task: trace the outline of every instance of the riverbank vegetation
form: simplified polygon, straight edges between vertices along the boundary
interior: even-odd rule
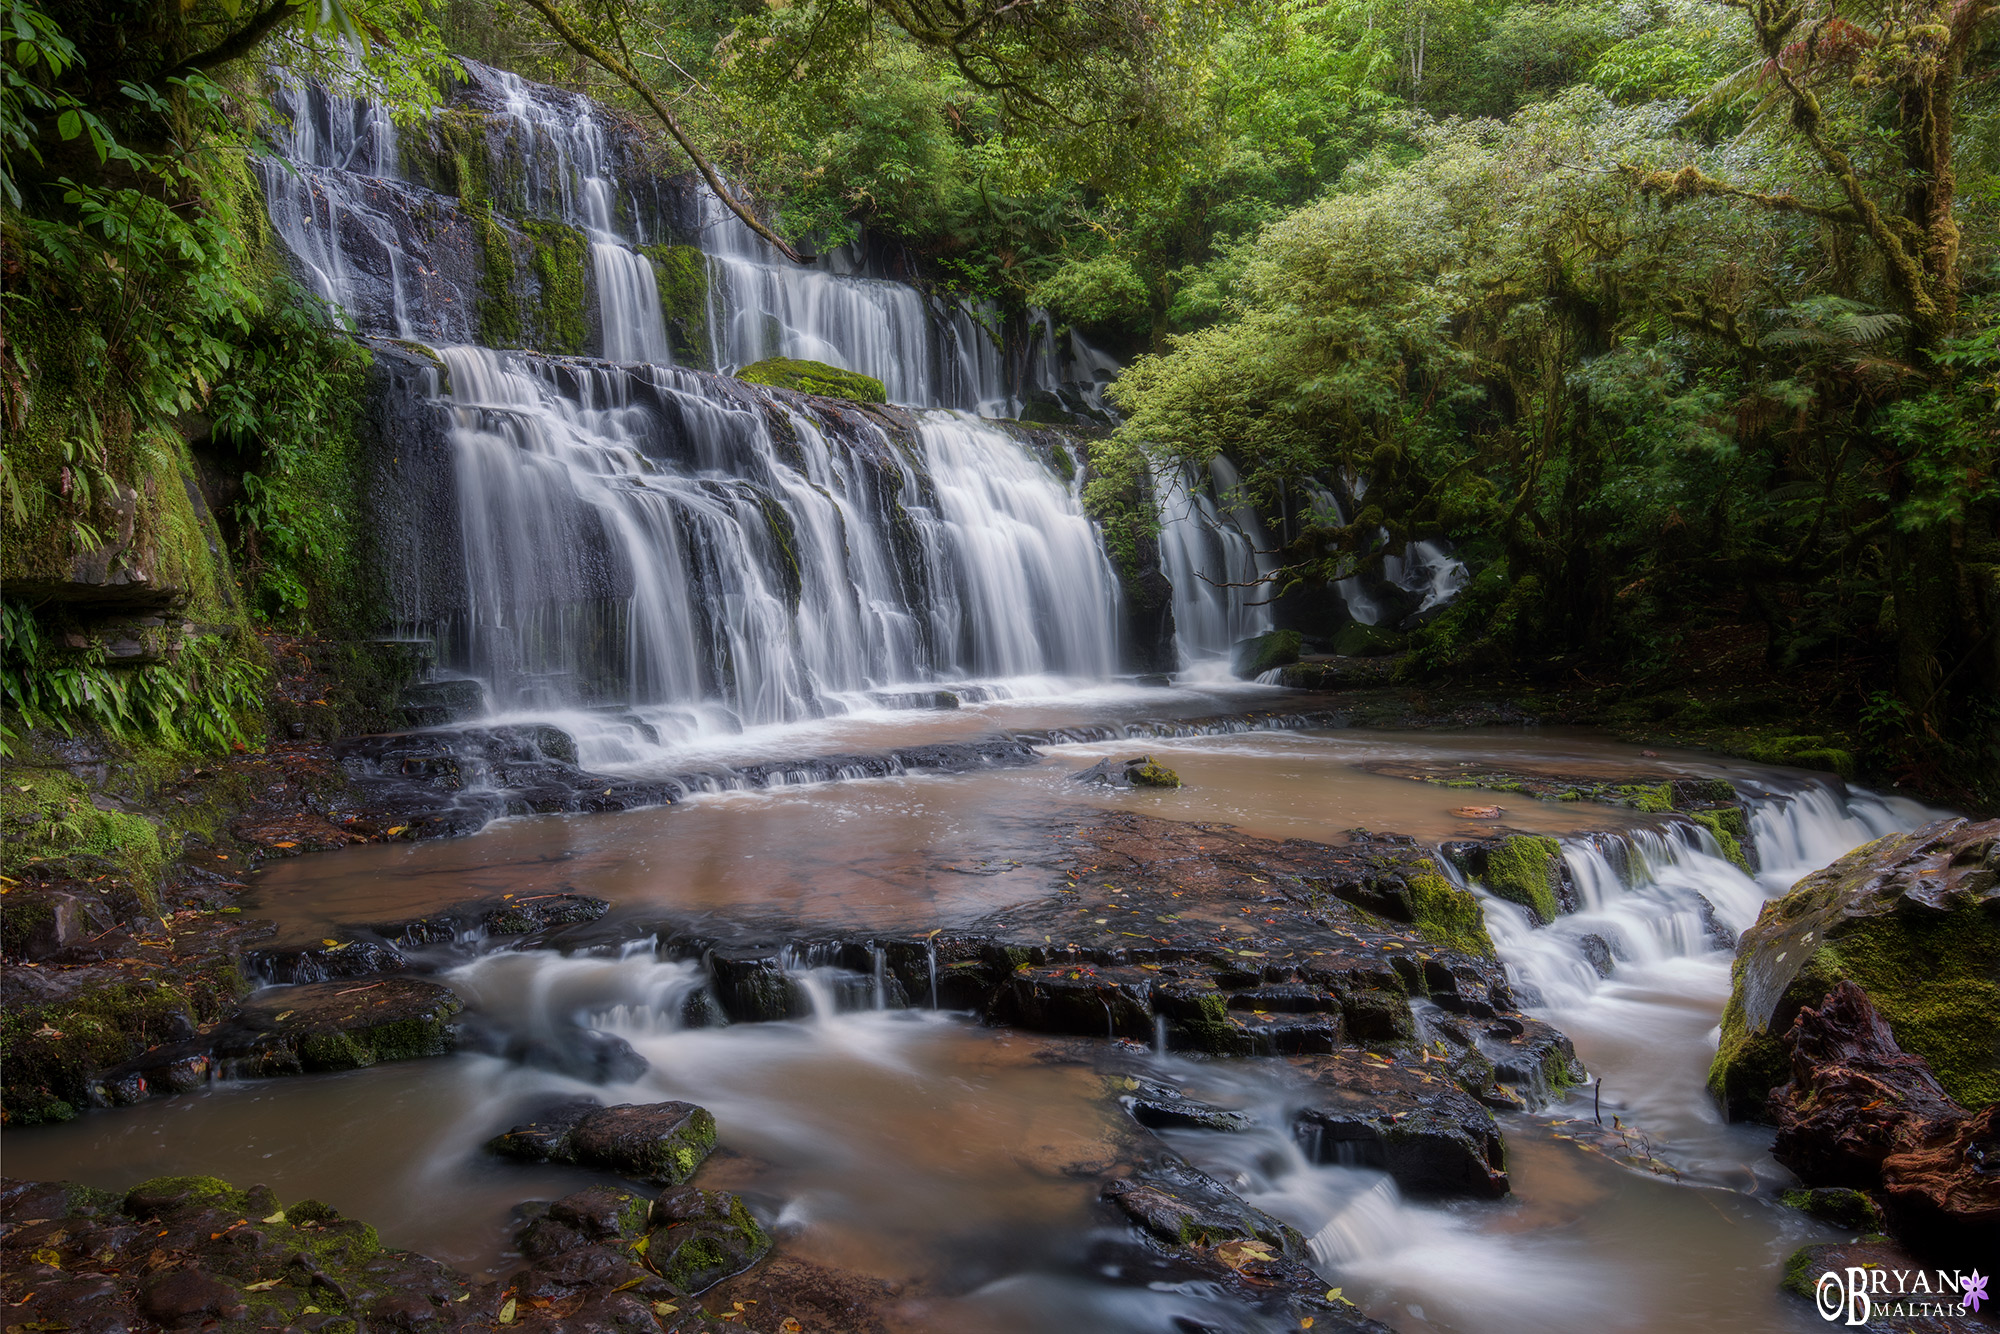
[[[1112,394],[1126,421],[1093,449],[1100,517],[1130,546],[1152,520],[1134,505],[1149,465],[1229,459],[1277,538],[1267,590],[1312,637],[1334,603],[1330,589],[1422,537],[1452,541],[1473,578],[1448,611],[1395,631],[1408,681],[1486,682],[1586,698],[1593,716],[1720,743],[1752,748],[1977,803],[2000,790],[2000,9],[1996,5],[1559,0],[1089,0],[1037,7],[924,0],[631,0],[592,6],[498,0],[96,6],[11,0],[4,94],[7,726],[94,726],[195,750],[256,742],[261,629],[359,634],[375,596],[344,459],[365,359],[290,281],[263,222],[250,155],[270,124],[263,61],[359,85],[406,121],[426,113],[457,52],[593,94],[659,136],[667,160],[711,170],[788,245],[811,252],[863,236],[1007,320],[1034,306],[1131,361]],[[113,606],[62,603],[58,589],[100,565],[140,571]]]

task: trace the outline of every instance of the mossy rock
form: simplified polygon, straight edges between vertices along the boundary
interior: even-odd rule
[[[1731,1117],[1759,1117],[1769,1090],[1789,1077],[1782,1037],[1802,1009],[1818,1006],[1839,981],[1850,978],[1867,992],[1904,1050],[1924,1057],[1950,1096],[1972,1108],[2000,1099],[2000,851],[2000,821],[1972,822],[1954,818],[1870,843],[1799,882],[1790,893],[1766,906],[1740,943],[1720,1044],[1708,1078],[1711,1091]]]
[[[1880,1211],[1868,1196],[1857,1190],[1844,1187],[1820,1187],[1809,1189],[1795,1189],[1784,1192],[1780,1199],[1788,1207],[1800,1210],[1834,1226],[1858,1233],[1880,1233],[1883,1229],[1883,1221]]]
[[[1276,630],[1238,643],[1232,652],[1232,671],[1240,678],[1254,679],[1269,671],[1297,662],[1301,654],[1303,641],[1299,633],[1293,630]]]
[[[1725,858],[1748,875],[1753,871],[1742,844],[1749,834],[1748,820],[1745,813],[1738,807],[1726,807],[1721,809],[1684,812],[1709,832],[1714,838]]]
[[[654,1229],[648,1236],[645,1248],[646,1263],[662,1277],[688,1293],[698,1293],[749,1267],[771,1250],[772,1241],[739,1195],[727,1192],[706,1192],[689,1187],[664,1194],[653,1208]]]
[[[1334,655],[1344,657],[1385,657],[1402,652],[1407,646],[1407,636],[1392,629],[1349,622],[1338,631],[1328,645],[1328,650]]]
[[[1477,898],[1467,890],[1458,887],[1438,873],[1429,861],[1418,863],[1418,873],[1407,876],[1405,882],[1412,921],[1422,935],[1437,946],[1490,959],[1496,956]]]
[[[837,398],[864,404],[880,404],[886,402],[886,391],[881,381],[866,375],[813,361],[782,358],[771,358],[743,368],[737,372],[737,377],[750,383],[785,389],[823,397]]]
[[[652,262],[665,326],[676,364],[699,369],[713,369],[710,356],[709,306],[711,281],[708,257],[693,246],[648,246],[641,252]]]
[[[1560,912],[1556,890],[1560,882],[1561,851],[1558,842],[1550,837],[1516,835],[1505,838],[1488,850],[1482,883],[1493,894],[1530,910],[1541,925],[1552,923]]]
[[[1154,788],[1177,789],[1183,785],[1178,773],[1149,759],[1127,772],[1134,785]]]

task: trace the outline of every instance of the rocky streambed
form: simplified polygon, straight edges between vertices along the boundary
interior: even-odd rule
[[[1130,776],[1224,764],[1298,765],[1301,748],[1344,744],[1325,716],[1268,714],[1087,725],[639,776],[587,772],[554,736],[515,727],[365,743],[313,782],[316,757],[264,758],[258,798],[163,882],[184,905],[116,920],[116,876],[69,863],[8,892],[40,916],[9,941],[9,1120],[104,1106],[63,1127],[10,1131],[10,1175],[85,1178],[90,1186],[10,1185],[7,1299],[39,1328],[515,1324],[584,1328],[1352,1328],[1671,1327],[1672,1307],[1635,1325],[1600,1310],[1586,1283],[1528,1280],[1588,1255],[1644,1290],[1675,1263],[1744,1268],[1678,1200],[1727,1217],[1766,1257],[1695,1304],[1738,1328],[1811,1328],[1810,1303],[1776,1290],[1800,1245],[1852,1246],[1884,1226],[1926,1264],[1973,1263],[1992,1223],[1990,1009],[1960,1004],[1992,987],[1993,827],[1955,823],[1868,847],[1820,878],[1866,884],[1866,906],[1764,899],[1821,859],[1922,814],[1786,775],[1576,745],[1509,764],[1414,742],[1340,750],[1341,764],[1415,795],[1420,837],[1339,827],[1338,792],[1321,839],[1188,817],[1216,798]],[[812,801],[826,841],[734,871],[675,863],[673,829],[772,819],[784,801]],[[322,880],[237,879],[234,860],[366,839],[390,844]],[[1714,1081],[1738,1113],[1778,1119],[1778,1166],[1766,1131],[1724,1123],[1700,1086],[1738,932],[1747,932]],[[1575,1228],[1626,1222],[1633,1190],[1671,1239],[1659,1264]],[[409,844],[509,812],[663,806],[683,809],[510,821],[468,840]],[[1961,940],[1906,999],[1880,961]],[[1454,1254],[1514,1308],[1489,1319],[1447,1277]],[[1764,961],[1785,931],[1828,943],[1789,979]],[[791,912],[834,861],[873,895],[832,884],[820,915]],[[348,1209],[457,1268],[387,1249]],[[575,842],[618,820],[619,867]],[[145,1182],[143,1166],[230,1178]],[[873,780],[790,793],[797,778]],[[949,809],[920,830],[906,823],[927,801]],[[282,1210],[271,1193],[339,1198]],[[1810,1297],[1814,1251],[1792,1269]]]

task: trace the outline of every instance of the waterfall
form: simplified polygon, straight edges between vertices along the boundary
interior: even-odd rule
[[[1237,472],[1219,453],[1211,460],[1206,481],[1190,467],[1154,466],[1153,481],[1159,519],[1160,568],[1172,585],[1177,646],[1183,667],[1227,657],[1235,643],[1271,630],[1270,590],[1254,582],[1270,572],[1269,542],[1252,509],[1236,497]]]
[[[591,704],[659,705],[719,700],[740,723],[773,723],[822,715],[838,695],[904,683],[965,677],[1104,676],[1116,669],[1118,584],[1076,492],[998,428],[964,416],[928,413],[916,432],[922,453],[906,453],[873,421],[813,418],[754,388],[665,367],[566,363],[473,347],[446,349],[468,598],[448,637],[457,666],[483,680],[501,710]]]
[[[262,166],[273,224],[315,289],[366,333],[432,343],[447,372],[448,390],[421,409],[443,414],[443,462],[430,475],[453,490],[447,522],[392,545],[402,559],[430,555],[429,584],[445,586],[401,632],[437,640],[442,670],[478,679],[498,713],[606,707],[645,711],[628,722],[641,735],[792,721],[838,712],[881,688],[973,678],[1101,678],[1119,669],[1120,587],[1071,469],[1058,470],[1008,430],[940,406],[990,404],[1005,396],[990,314],[889,281],[779,260],[713,198],[653,183],[594,103],[469,61],[449,112],[403,135],[367,104],[307,86],[281,94],[288,119]],[[693,235],[707,256],[710,352],[721,367],[779,355],[824,361],[882,378],[891,399],[920,408],[914,415],[818,407],[726,377],[674,367],[654,262],[637,247]],[[576,229],[588,250],[533,249],[537,267],[577,254],[603,361],[478,345],[498,263],[509,283],[529,281],[522,253],[551,225]],[[524,326],[561,277],[539,270],[519,298]]]
[[[835,273],[829,269],[801,265],[779,254],[709,194],[703,196],[701,244],[713,263],[709,318],[715,366],[731,371],[773,357],[815,360],[880,379],[892,402],[924,405],[941,403],[939,379],[933,370],[929,326],[923,296],[906,284]]]

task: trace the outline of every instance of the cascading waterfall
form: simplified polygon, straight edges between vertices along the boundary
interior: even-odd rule
[[[502,710],[584,703],[685,704],[717,698],[744,724],[818,717],[840,694],[947,677],[1104,676],[1116,669],[1118,584],[1076,493],[992,425],[942,413],[923,420],[914,459],[871,422],[855,421],[837,435],[824,422],[697,374],[660,367],[563,363],[476,348],[448,348],[469,608],[453,636],[461,662],[493,688]]]
[[[311,88],[287,93],[291,122],[266,169],[274,223],[323,297],[347,310],[363,333],[433,341],[450,377],[445,409],[462,581],[457,608],[406,629],[439,640],[444,667],[484,682],[489,706],[501,713],[608,705],[657,711],[634,723],[642,732],[792,721],[839,711],[860,692],[939,679],[1109,676],[1119,665],[1120,587],[1073,477],[1064,479],[1009,433],[970,416],[927,410],[899,434],[863,414],[801,409],[741,382],[673,367],[653,261],[638,251],[662,209],[631,194],[630,171],[597,109],[585,100],[467,61],[468,98],[481,110],[489,189],[526,215],[581,229],[605,361],[566,360],[475,346],[467,314],[492,286],[478,265],[422,248],[441,237],[500,225],[396,176],[395,129],[364,104]],[[715,362],[728,367],[775,354],[823,360],[881,377],[892,399],[927,409],[999,394],[998,352],[976,313],[956,304],[934,312],[911,286],[777,262],[735,218],[704,194],[695,210],[709,261]]]
[[[1226,657],[1235,643],[1266,632],[1273,626],[1267,590],[1256,582],[1271,571],[1268,542],[1254,512],[1235,495],[1239,476],[1228,460],[1218,455],[1210,462],[1206,481],[1189,468],[1154,467],[1153,482],[1160,521],[1159,544],[1161,569],[1172,585],[1177,645],[1183,666]]]

